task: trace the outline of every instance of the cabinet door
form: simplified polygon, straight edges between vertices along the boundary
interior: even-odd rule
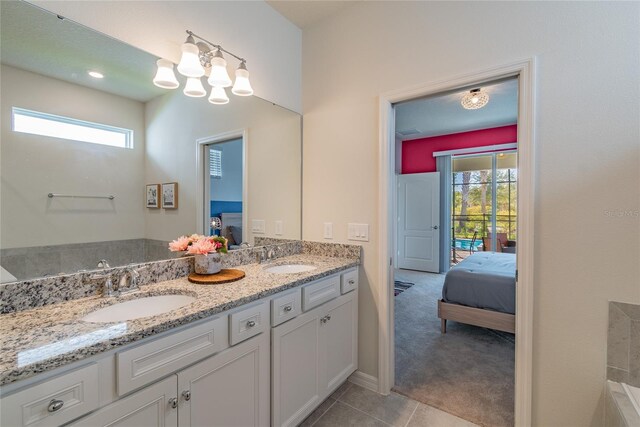
[[[325,313],[320,325],[320,340],[321,344],[320,367],[320,393],[323,398],[329,395],[355,371],[357,367],[357,320],[358,312],[356,291],[342,296],[327,303],[323,306]]]
[[[177,427],[178,417],[178,409],[172,403],[172,399],[176,399],[177,380],[175,374],[168,378],[113,403],[75,422],[72,426],[111,427]]]
[[[319,342],[319,329],[322,306],[278,326],[272,330],[272,355],[273,359],[272,376],[272,411],[273,426],[294,426],[301,422],[322,401],[319,394],[318,359],[320,349]]]
[[[179,427],[228,426],[268,426],[270,419],[270,345],[268,333],[264,333],[245,341],[178,373],[179,415]]]

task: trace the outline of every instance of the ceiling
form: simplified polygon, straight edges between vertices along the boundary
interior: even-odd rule
[[[156,72],[155,56],[73,22],[64,19],[24,2],[10,1],[2,1],[0,22],[1,58],[3,64],[140,101],[145,102],[166,92],[152,84],[152,79]],[[98,71],[104,75],[104,79],[95,79],[86,73],[91,70]]]
[[[442,135],[489,128],[513,124],[517,122],[518,100],[518,80],[514,78],[503,82],[479,86],[491,96],[489,102],[485,107],[475,110],[467,110],[463,108],[460,102],[462,98],[468,91],[461,91],[439,96],[424,98],[410,101],[396,105],[396,136],[403,140],[408,140],[431,136]]]
[[[296,1],[286,0],[266,0],[267,3],[288,20],[297,26],[302,29],[322,20],[359,1],[331,1],[309,0],[300,0]]]

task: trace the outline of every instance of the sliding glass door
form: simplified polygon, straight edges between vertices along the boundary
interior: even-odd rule
[[[455,264],[476,251],[514,252],[517,238],[516,222],[517,202],[517,155],[515,151],[452,157],[451,261]]]

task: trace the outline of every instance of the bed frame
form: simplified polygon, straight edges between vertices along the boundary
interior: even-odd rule
[[[441,320],[441,332],[446,334],[446,324],[447,320],[457,321],[458,322],[492,329],[511,333],[515,333],[515,315],[511,314],[465,306],[457,304],[447,303],[442,300],[438,300],[438,316]]]

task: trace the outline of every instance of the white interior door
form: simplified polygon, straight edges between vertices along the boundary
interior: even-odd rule
[[[427,173],[398,175],[398,224],[397,231],[398,267],[400,268],[430,272],[439,272],[439,230],[440,224],[439,205],[440,197],[439,193],[440,183],[440,176],[439,172]]]

